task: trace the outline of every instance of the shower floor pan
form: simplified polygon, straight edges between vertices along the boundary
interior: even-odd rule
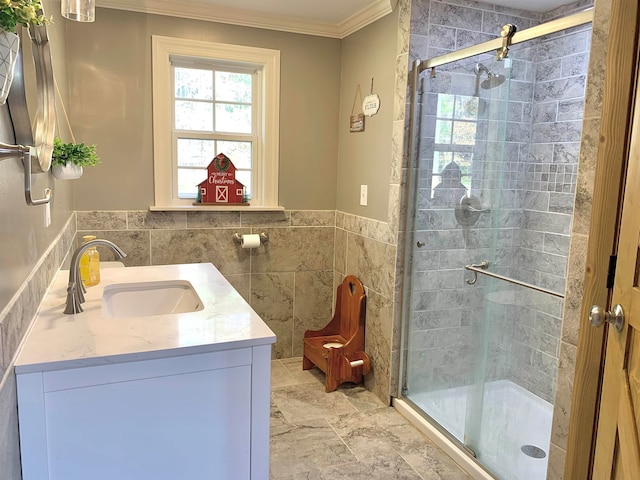
[[[512,480],[544,480],[546,476],[550,440],[553,405],[507,379],[485,383],[479,442],[475,445],[470,445],[476,452],[478,460],[499,479]],[[457,387],[438,391],[409,394],[408,398],[459,440],[464,442],[465,434],[465,419],[468,399],[471,387]]]

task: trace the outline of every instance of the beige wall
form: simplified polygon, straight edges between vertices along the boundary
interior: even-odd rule
[[[147,209],[153,202],[152,111],[151,79],[151,34],[277,49],[281,52],[280,158],[280,204],[291,209],[334,209],[336,194],[335,176],[338,152],[337,139],[337,124],[340,89],[340,64],[341,44],[339,40],[176,18],[104,9],[98,9],[95,24],[68,24],[69,41],[68,58],[73,100],[71,119],[78,140],[97,144],[102,164],[86,173],[82,181],[74,184],[76,197],[75,208],[81,210]]]
[[[335,210],[337,197],[336,171],[344,172],[344,177],[376,167],[376,177],[353,178],[358,193],[360,183],[368,183],[370,207],[362,210],[362,216],[387,220],[388,185],[396,54],[397,14],[390,15],[343,41],[247,28],[99,9],[97,23],[88,25],[66,22],[58,16],[56,2],[46,2],[47,11],[56,15],[51,34],[57,81],[72,121],[76,140],[97,144],[103,165],[87,171],[81,180],[71,182],[54,180],[50,174],[36,176],[34,191],[37,195],[46,185],[54,189],[53,225],[44,229],[44,207],[27,207],[24,200],[22,167],[16,159],[0,161],[0,299],[0,462],[3,480],[20,480],[15,381],[12,372],[13,358],[51,278],[69,251],[76,227],[73,210],[146,210],[153,200],[152,155],[150,35],[156,34],[280,49],[282,57],[281,98],[281,203],[290,209]],[[273,242],[268,260],[288,262],[285,267],[276,264],[277,276],[269,271],[231,276],[235,284],[250,298],[272,297],[279,291],[279,305],[288,305],[296,292],[289,287],[294,276],[303,276],[313,301],[299,301],[302,310],[284,313],[267,305],[256,306],[264,316],[286,325],[279,334],[284,337],[291,331],[291,354],[283,348],[282,355],[300,354],[296,333],[303,321],[324,323],[330,308],[329,291],[333,244],[333,234],[322,243],[329,261],[310,271],[289,265],[314,241],[318,241],[319,231],[334,230],[333,221],[326,225],[323,212],[291,214],[289,226],[266,224],[262,214],[256,221],[261,230],[268,226],[275,241],[282,236],[308,235],[308,239]],[[368,121],[365,133],[338,153],[339,123],[346,121],[341,112],[341,70],[347,75],[344,92],[349,114],[355,84],[360,83],[365,94],[372,76],[383,103],[379,114]],[[390,318],[388,301],[377,301],[373,292],[372,333],[383,322],[380,344],[371,346],[384,361],[384,373],[377,389],[383,397],[388,393]],[[370,220],[366,229],[387,244],[394,241],[388,223]],[[0,106],[0,141],[13,142],[11,124],[6,107]],[[357,209],[358,195],[345,201],[344,208]],[[60,116],[60,135],[67,141],[70,136]],[[345,252],[345,259],[356,262],[358,254]],[[395,255],[383,252],[384,263]],[[344,191],[351,195],[352,188],[345,184]],[[166,253],[179,256],[178,249]],[[384,278],[387,291],[390,279]]]
[[[339,160],[337,172],[337,210],[383,221],[387,221],[390,176],[391,138],[394,105],[398,23],[398,8],[392,13],[343,40],[342,49],[341,84],[339,129]],[[349,132],[349,121],[358,84],[363,98],[370,93],[372,77],[374,81],[374,93],[378,94],[381,100],[381,106],[378,114],[365,118],[365,132],[353,133]],[[368,206],[360,206],[360,185],[368,185]],[[353,113],[362,113],[361,102],[359,98]]]
[[[71,191],[69,183],[54,180],[51,174],[37,174],[33,176],[33,193],[35,199],[41,197],[45,187],[53,189],[52,216],[53,224],[48,228],[44,228],[44,207],[27,207],[24,194],[24,175],[21,161],[16,158],[0,160],[0,272],[0,312],[29,274],[37,261],[59,232],[71,213]],[[61,86],[61,93],[66,98],[65,88],[66,82],[64,48],[65,39],[63,22],[56,19],[55,23],[49,28],[56,79]],[[11,144],[15,142],[7,105],[1,105],[0,110],[0,141]],[[46,11],[55,11],[53,7]]]
[[[339,151],[336,182],[338,187],[335,237],[334,244],[334,269],[333,292],[347,274],[357,275],[367,288],[367,329],[365,349],[372,361],[372,370],[365,379],[366,387],[387,403],[397,375],[392,371],[393,360],[398,354],[399,342],[394,341],[394,320],[396,248],[400,210],[400,182],[402,167],[406,80],[410,9],[410,0],[400,0],[395,11],[343,40],[342,45]],[[374,81],[374,91],[382,100],[378,114],[365,118],[365,132],[349,133],[349,124],[356,88],[359,83],[363,98],[370,92],[372,77]],[[360,187],[363,183],[368,185],[368,206],[359,206]],[[361,105],[356,107],[355,113],[361,113]]]
[[[53,244],[63,246],[65,242],[54,242],[71,216],[71,189],[69,183],[54,180],[50,173],[35,175],[33,192],[36,198],[41,196],[44,188],[48,186],[53,189],[52,226],[44,228],[44,207],[27,206],[24,194],[24,176],[21,162],[16,158],[0,160],[0,273],[0,366],[0,477],[4,480],[20,480],[20,474],[15,383],[13,373],[13,358],[53,274],[59,267],[64,255],[64,248],[52,248],[53,254],[46,254]],[[65,58],[63,54],[65,47],[64,21],[56,14],[55,23],[49,29],[55,72],[62,96],[66,98]],[[0,107],[0,141],[14,144],[14,136],[7,106]],[[48,1],[44,3],[47,12],[56,13],[60,6]]]

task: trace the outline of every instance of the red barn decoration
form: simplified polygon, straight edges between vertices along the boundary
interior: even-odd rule
[[[206,204],[247,204],[244,200],[245,196],[245,188],[243,184],[236,179],[236,168],[228,157],[222,153],[215,156],[207,168],[207,179],[198,184],[199,193],[198,197],[199,203]]]

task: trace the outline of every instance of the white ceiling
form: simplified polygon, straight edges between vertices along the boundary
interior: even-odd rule
[[[247,26],[338,38],[343,38],[391,12],[399,0],[186,0],[182,1],[170,0],[97,0],[95,5],[102,7],[212,21]]]
[[[188,0],[181,1],[170,0],[97,0],[96,6],[147,13],[151,13],[247,26],[338,38],[343,38],[389,13],[395,8],[398,0]],[[570,2],[573,0],[479,0],[487,3],[491,3],[513,8],[544,12]]]

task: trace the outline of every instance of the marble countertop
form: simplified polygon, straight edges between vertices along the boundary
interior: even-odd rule
[[[102,269],[100,284],[86,289],[84,312],[72,315],[63,314],[69,271],[59,271],[40,306],[37,315],[19,351],[15,364],[16,373],[39,372],[201,353],[275,343],[275,335],[249,305],[212,264],[186,264]],[[102,311],[102,297],[104,286],[121,283],[145,282],[162,280],[188,280],[202,301],[204,309],[196,312],[138,317],[106,318]]]

